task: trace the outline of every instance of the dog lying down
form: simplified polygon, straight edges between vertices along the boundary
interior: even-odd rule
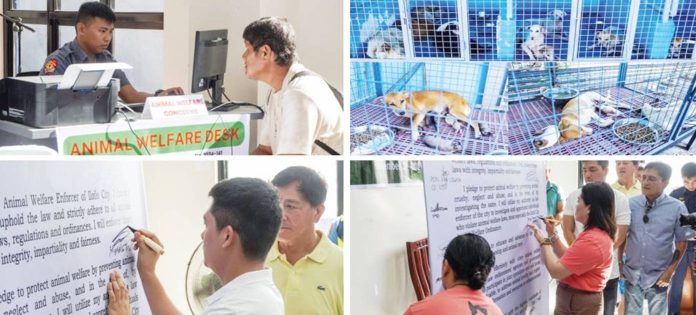
[[[593,129],[587,126],[593,122],[601,127],[606,127],[610,126],[615,122],[610,118],[601,118],[595,110],[598,110],[607,115],[612,116],[622,113],[616,108],[623,109],[631,109],[631,106],[627,104],[620,104],[611,100],[609,97],[605,97],[597,92],[591,91],[589,92],[584,92],[569,101],[562,109],[558,125],[551,125],[544,128],[539,132],[535,134],[533,142],[536,148],[540,150],[550,147],[558,143],[563,143],[570,140],[578,139],[584,136],[592,134]]]
[[[492,133],[486,128],[481,129],[478,122],[471,120],[471,116],[472,106],[461,96],[455,93],[444,91],[417,91],[413,92],[403,91],[398,92],[392,92],[385,95],[384,100],[387,106],[399,117],[411,117],[411,136],[413,141],[417,141],[420,135],[419,128],[429,115],[431,116],[434,114],[438,117],[446,117],[445,121],[453,127],[458,133],[463,132],[463,123],[466,123],[474,129],[475,138],[479,139],[484,135],[489,135]]]

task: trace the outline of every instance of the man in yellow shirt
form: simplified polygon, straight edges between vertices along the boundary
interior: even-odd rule
[[[315,230],[314,224],[318,222],[325,209],[324,204],[327,192],[327,184],[318,173],[310,168],[295,166],[283,170],[274,177],[272,183],[278,190],[283,211],[283,217],[278,238],[267,256],[266,263],[272,269],[274,282],[283,295],[286,315],[343,314],[343,259],[342,250],[329,241],[325,233]]]
[[[641,194],[641,185],[639,181],[635,178],[635,173],[637,172],[640,162],[636,160],[629,161],[625,160],[616,160],[616,170],[618,179],[611,186],[615,189],[623,193],[629,198]]]

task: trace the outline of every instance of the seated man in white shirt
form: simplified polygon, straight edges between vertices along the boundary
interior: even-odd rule
[[[200,236],[203,240],[204,262],[220,279],[224,286],[209,297],[204,315],[223,314],[259,314],[284,315],[284,305],[282,296],[273,282],[272,271],[264,266],[265,259],[278,234],[282,218],[282,212],[277,192],[267,182],[252,178],[235,178],[220,182],[213,187],[209,194],[213,200],[210,208],[203,217],[205,229]],[[142,236],[146,236],[161,245],[156,235],[149,231],[136,231],[134,239],[138,252],[137,267],[152,314],[179,314],[155,274],[155,265],[160,255],[145,244]],[[108,314],[112,315],[131,314],[126,285],[118,273],[113,273],[107,287],[109,297]]]
[[[293,28],[286,20],[267,16],[248,25],[243,32],[244,43],[246,49],[242,56],[247,77],[270,85],[271,91],[267,98],[267,103],[264,107],[265,116],[259,123],[259,145],[251,154],[279,155],[284,154],[302,155],[319,154],[341,154],[343,145],[342,108],[331,87],[319,76],[310,71],[297,61],[295,50],[295,37]],[[335,60],[340,62],[340,56]]]

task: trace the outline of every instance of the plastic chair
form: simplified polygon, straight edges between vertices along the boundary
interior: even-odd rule
[[[406,242],[407,257],[409,270],[411,278],[418,301],[422,300],[431,295],[430,280],[430,272],[428,248],[428,242],[427,237],[423,239],[412,242]]]

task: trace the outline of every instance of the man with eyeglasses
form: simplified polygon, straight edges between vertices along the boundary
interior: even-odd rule
[[[668,308],[668,289],[673,275],[686,248],[686,239],[692,234],[687,228],[679,226],[679,216],[687,213],[686,208],[682,202],[667,195],[664,191],[668,184],[671,176],[671,167],[662,162],[650,162],[645,167],[641,185],[642,195],[636,196],[629,199],[629,204],[631,211],[631,223],[629,228],[627,244],[625,249],[626,261],[622,269],[626,282],[625,298],[626,302],[626,314],[642,314],[643,300],[648,299],[649,314],[667,314]]]
[[[617,230],[614,241],[614,254],[612,258],[612,267],[609,279],[603,291],[604,315],[610,315],[614,314],[616,309],[620,271],[617,250],[624,243],[630,222],[631,215],[628,203],[628,198],[621,192],[612,187],[614,194],[614,217]],[[565,239],[569,245],[573,243],[577,235],[583,231],[584,227],[581,223],[576,221],[574,215],[577,201],[581,193],[581,188],[572,192],[566,200],[566,204],[562,227]],[[606,182],[606,177],[608,173],[609,160],[599,160],[597,161],[581,161],[583,179],[584,177],[585,185],[594,182]]]
[[[682,295],[683,284],[685,276],[688,271],[691,276],[692,283],[696,283],[696,277],[694,273],[693,263],[695,258],[694,249],[696,242],[689,240],[687,243],[687,247],[683,257],[680,261],[674,274],[669,293],[669,314],[679,314]],[[681,170],[684,186],[674,190],[669,196],[675,198],[684,203],[689,214],[696,213],[696,163],[691,162],[685,164]],[[693,299],[692,303],[696,306],[696,295],[691,294]],[[696,314],[695,310],[692,314]]]

